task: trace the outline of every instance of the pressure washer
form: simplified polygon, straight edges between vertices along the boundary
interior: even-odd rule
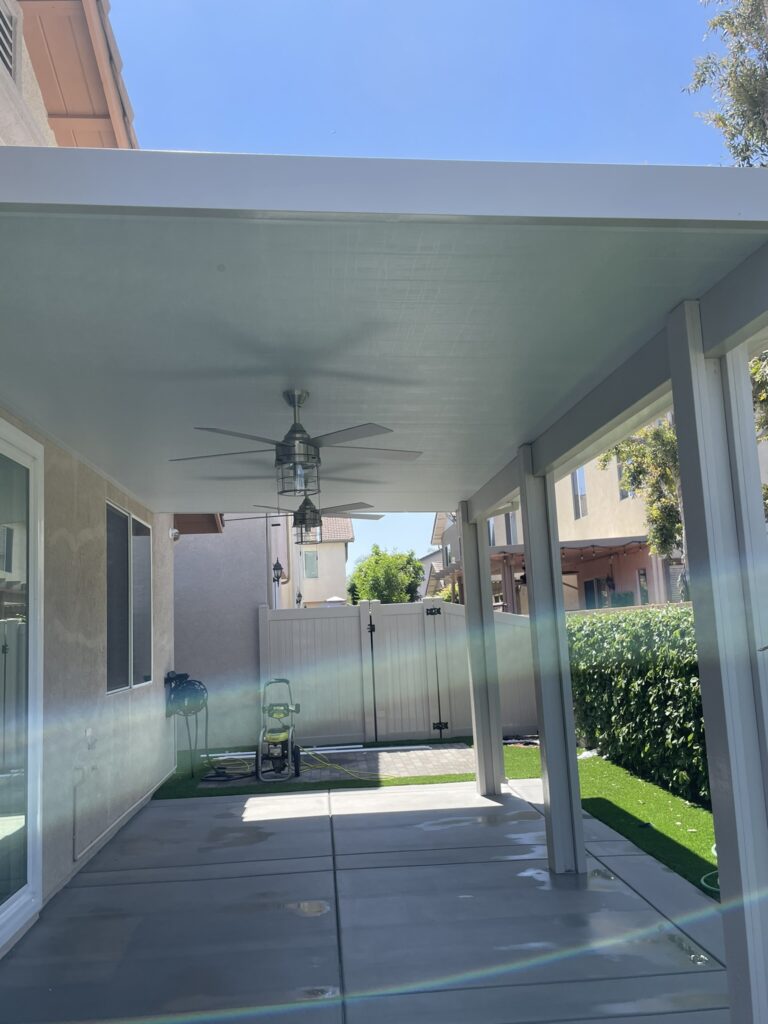
[[[256,775],[260,781],[280,781],[299,776],[301,771],[301,750],[295,739],[295,716],[301,712],[300,704],[293,702],[290,680],[283,678],[275,678],[264,683],[261,694],[262,722],[255,754]],[[288,698],[283,700],[268,700],[269,690],[274,690],[276,694]]]

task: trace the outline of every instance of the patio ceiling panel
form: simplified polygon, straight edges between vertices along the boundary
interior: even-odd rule
[[[361,452],[323,451],[324,468],[331,475],[360,477],[366,484],[324,483],[323,501],[367,500],[383,511],[448,509],[483,486],[523,444],[554,425],[661,328],[667,314],[680,300],[701,295],[768,240],[768,206],[759,174],[718,169],[550,167],[175,154],[8,150],[0,152],[0,265],[3,350],[0,402],[75,451],[160,512],[238,511],[275,497],[269,454],[168,466],[169,457],[233,449],[191,429],[201,424],[282,437],[291,417],[279,394],[284,387],[307,387],[312,394],[301,418],[313,434],[372,419],[395,429],[380,445],[423,450],[422,459],[408,465],[370,460]]]

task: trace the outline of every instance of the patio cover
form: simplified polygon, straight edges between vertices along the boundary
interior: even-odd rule
[[[311,390],[304,423],[316,434],[371,420],[394,429],[381,443],[425,452],[411,464],[376,461],[358,451],[324,453],[324,466],[365,481],[323,486],[324,503],[365,499],[381,511],[459,509],[478,788],[484,795],[500,793],[503,764],[486,516],[518,499],[522,513],[550,869],[559,875],[586,871],[553,475],[591,457],[669,403],[673,393],[715,821],[734,1024],[768,1019],[768,750],[768,562],[747,359],[749,346],[765,343],[768,314],[768,176],[757,169],[554,166],[95,151],[0,149],[0,403],[85,458],[156,512],[234,512],[274,496],[269,456],[168,466],[168,457],[232,449],[192,431],[203,424],[280,437],[290,422],[279,392],[287,386]]]
[[[670,309],[685,298],[700,297],[768,240],[768,189],[760,170],[461,163],[169,153],[6,149],[0,152],[0,265],[3,348],[0,401],[119,481],[153,510],[179,512],[235,511],[274,500],[270,455],[168,465],[169,457],[256,447],[193,431],[199,424],[281,437],[291,421],[281,389],[302,386],[312,393],[302,418],[313,434],[373,419],[395,432],[369,443],[424,451],[414,463],[373,462],[362,452],[324,451],[325,472],[366,482],[324,484],[325,503],[366,500],[382,511],[432,511],[470,497],[512,458],[519,444],[544,436],[578,400],[595,401],[601,415],[607,399],[593,390],[659,332]],[[649,356],[632,376],[648,395],[667,377],[666,366]]]

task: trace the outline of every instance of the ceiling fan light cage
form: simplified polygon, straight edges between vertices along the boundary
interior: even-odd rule
[[[280,495],[295,496],[299,495],[304,496],[320,493],[319,472],[318,463],[282,462],[276,465],[277,489]]]
[[[314,526],[294,525],[293,530],[294,540],[297,545],[313,545],[322,543],[322,525]]]

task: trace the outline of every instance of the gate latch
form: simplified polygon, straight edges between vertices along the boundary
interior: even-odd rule
[[[376,627],[374,623],[369,623],[367,626],[367,631],[371,634],[375,632],[376,631]]]
[[[434,616],[441,615],[441,609],[438,605],[438,607],[428,607],[426,610],[426,616]]]
[[[433,722],[432,726],[433,730],[439,730],[441,739],[443,735],[443,731],[448,730],[449,726],[449,722],[443,721]]]

